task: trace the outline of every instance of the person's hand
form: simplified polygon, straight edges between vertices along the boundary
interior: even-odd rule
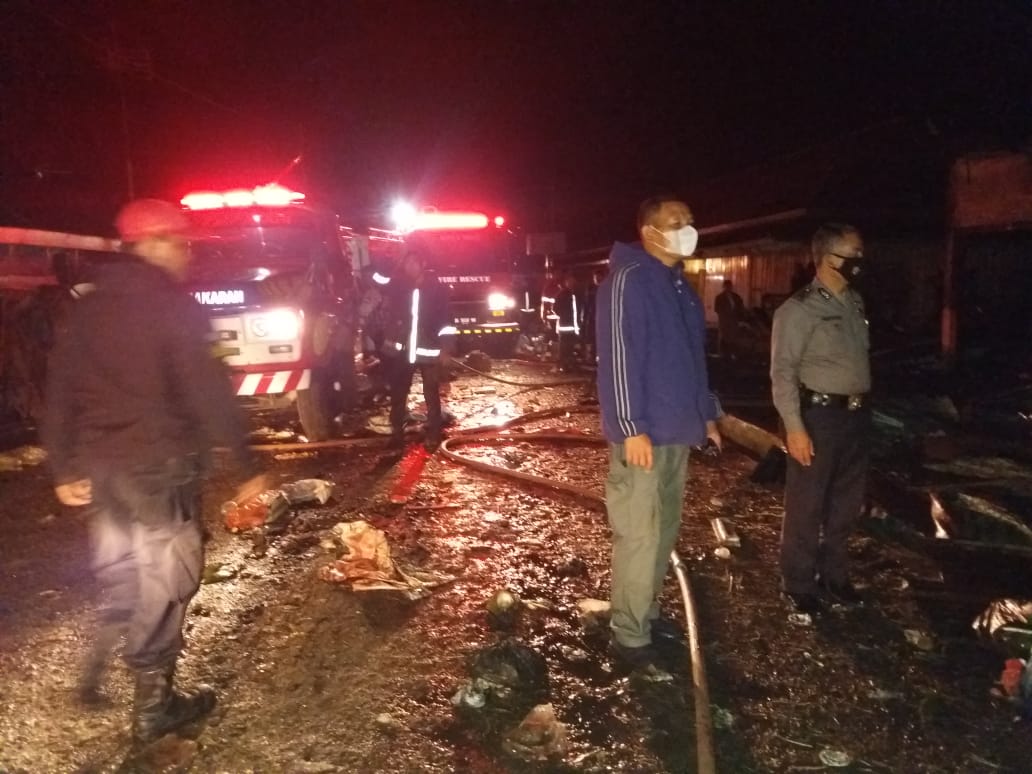
[[[789,455],[803,466],[807,467],[811,465],[812,459],[815,453],[811,438],[805,430],[800,431],[788,432],[786,436],[786,443]]]
[[[631,465],[641,467],[647,470],[651,470],[653,465],[653,450],[651,440],[647,434],[640,434],[636,436],[628,437],[624,442],[626,462]]]
[[[250,479],[239,486],[237,491],[233,498],[234,502],[241,504],[255,497],[270,488],[270,485],[267,474],[262,473]]]
[[[73,507],[78,507],[90,504],[92,501],[92,487],[90,479],[82,479],[77,481],[58,485],[54,488],[57,497],[62,504]]]
[[[722,451],[722,438],[716,422],[711,420],[706,422],[706,436],[709,441],[711,441],[718,451]]]

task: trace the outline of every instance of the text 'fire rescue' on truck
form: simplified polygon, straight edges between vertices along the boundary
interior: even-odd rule
[[[182,197],[181,203],[194,225],[189,289],[209,313],[219,353],[230,370],[236,394],[257,407],[277,408],[294,400],[305,436],[312,441],[325,439],[332,434],[334,417],[354,398],[355,284],[349,245],[351,232],[341,228],[334,213],[307,203],[303,194],[275,184],[249,189],[195,192]]]
[[[491,219],[484,213],[472,211],[448,211],[429,208],[419,210],[400,201],[391,209],[396,231],[404,240],[406,249],[418,252],[440,282],[448,286],[451,324],[442,329],[442,336],[454,341],[448,348],[463,353],[478,348],[504,357],[513,353],[521,330],[521,318],[524,314],[523,293],[517,288],[515,238],[501,215]]]

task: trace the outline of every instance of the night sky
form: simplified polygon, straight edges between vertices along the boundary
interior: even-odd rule
[[[639,2],[495,0],[382,1],[152,0],[2,0],[0,221],[35,225],[103,228],[126,193],[125,138],[128,134],[137,194],[177,198],[189,188],[257,184],[274,178],[300,153],[304,159],[283,181],[328,198],[349,220],[372,220],[390,199],[402,193],[423,202],[504,212],[530,230],[563,229],[581,243],[627,235],[637,200],[656,190],[698,190],[706,181],[878,122],[900,119],[926,122],[959,150],[1022,145],[1032,129],[1032,2],[897,0],[850,2]],[[119,80],[123,84],[128,132],[124,132]]]

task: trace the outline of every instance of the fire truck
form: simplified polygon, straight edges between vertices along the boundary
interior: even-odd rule
[[[437,281],[448,285],[452,322],[441,334],[453,339],[450,349],[459,352],[481,349],[497,355],[508,355],[514,351],[526,315],[533,312],[529,287],[523,288],[517,269],[518,254],[515,236],[502,216],[491,218],[483,212],[442,210],[431,208],[417,209],[405,203],[398,203],[391,209],[396,231],[405,242],[405,249],[419,251],[436,274]]]
[[[333,420],[355,397],[355,318],[356,296],[353,260],[355,233],[341,226],[335,213],[307,202],[305,194],[274,184],[248,189],[192,192],[180,200],[194,227],[188,289],[209,314],[219,354],[230,369],[233,388],[240,398],[256,407],[278,408],[294,403],[304,432],[309,441],[325,440],[333,433]]]

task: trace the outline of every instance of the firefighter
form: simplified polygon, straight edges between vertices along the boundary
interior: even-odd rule
[[[362,368],[371,385],[369,400],[374,406],[382,397],[390,395],[383,363],[380,357],[383,348],[384,328],[383,319],[385,288],[390,279],[375,268],[369,266],[361,275],[361,294],[358,313],[359,326],[361,330]]]
[[[109,656],[124,633],[122,657],[136,676],[131,739],[139,747],[207,713],[215,704],[215,693],[205,685],[186,695],[173,689],[175,665],[183,646],[182,629],[187,608],[199,586],[203,562],[200,480],[213,446],[230,447],[239,468],[249,479],[237,494],[238,502],[268,488],[247,448],[245,420],[234,400],[226,374],[211,353],[209,323],[194,300],[177,286],[188,268],[188,221],[178,206],[147,198],[128,203],[116,219],[125,252],[136,260],[105,266],[96,281],[96,289],[75,304],[58,336],[50,367],[42,438],[48,452],[58,499],[66,506],[90,508],[92,565],[109,598],[79,686],[79,698],[87,704],[101,702],[100,682]]]
[[[450,323],[447,293],[435,275],[427,271],[423,255],[411,250],[403,257],[397,270],[384,287],[384,339],[382,347],[391,399],[390,419],[392,432],[389,448],[400,449],[404,444],[404,425],[408,415],[407,400],[414,374],[418,367],[421,374],[427,411],[425,446],[428,451],[435,451],[441,442],[442,424],[441,390],[442,370],[441,330]]]
[[[556,325],[559,352],[558,359],[560,371],[566,373],[577,371],[576,354],[581,332],[583,304],[576,291],[576,278],[571,274],[567,274],[563,281],[563,287],[556,297],[554,311],[557,316]]]
[[[556,340],[556,332],[555,328],[557,317],[554,309],[557,297],[562,288],[554,274],[549,269],[546,273],[541,293],[540,314],[546,340],[550,344]]]

